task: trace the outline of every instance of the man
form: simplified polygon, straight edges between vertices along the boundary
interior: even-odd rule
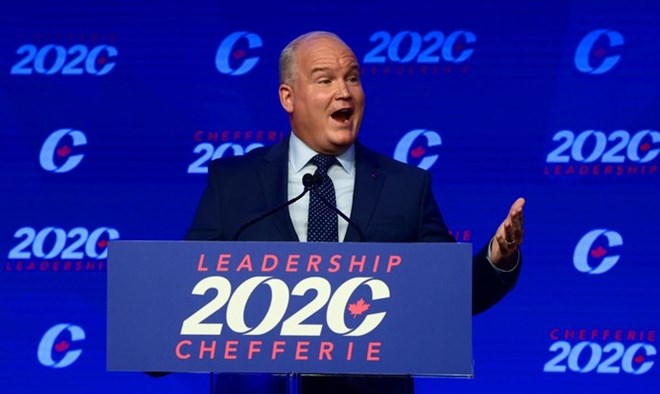
[[[432,194],[430,177],[427,172],[398,162],[369,150],[358,142],[357,138],[365,107],[365,95],[361,85],[358,62],[352,50],[335,34],[324,32],[312,32],[296,38],[282,52],[280,59],[280,78],[279,97],[282,106],[289,115],[292,131],[289,139],[271,147],[252,151],[246,155],[214,161],[209,167],[208,186],[203,195],[186,239],[205,240],[318,241],[417,242],[453,242]],[[473,313],[479,313],[499,301],[515,284],[521,265],[518,248],[522,242],[523,230],[522,226],[524,199],[520,198],[513,205],[492,239],[473,259]],[[387,392],[396,393],[413,391],[411,380],[403,378],[321,378],[303,378],[302,392],[318,393],[327,392]],[[274,209],[303,191],[303,175],[316,171],[322,183],[302,199],[284,209]],[[328,200],[351,219],[351,225],[327,209]],[[243,226],[259,214],[275,210],[271,214],[247,226]]]

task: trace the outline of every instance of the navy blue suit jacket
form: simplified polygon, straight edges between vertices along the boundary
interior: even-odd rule
[[[365,242],[455,242],[447,229],[432,193],[430,174],[426,171],[404,164],[372,151],[356,143],[356,174],[351,219],[363,230]],[[288,138],[272,147],[256,149],[243,156],[225,158],[212,161],[209,166],[208,185],[202,196],[192,224],[186,236],[187,240],[233,240],[238,230],[251,219],[280,205],[287,201],[288,155]],[[486,246],[475,255],[473,262],[473,314],[479,313],[498,302],[514,285],[520,269],[520,263],[514,272],[502,272],[493,268],[486,258]],[[284,208],[245,229],[238,240],[266,241],[298,241],[288,210]],[[344,241],[357,243],[360,239],[358,231],[349,225]]]

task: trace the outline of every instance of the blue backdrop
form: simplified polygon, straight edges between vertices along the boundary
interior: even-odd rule
[[[632,392],[660,386],[656,360],[660,269],[658,263],[660,109],[660,3],[631,1],[433,2],[334,4],[296,0],[270,4],[219,1],[82,3],[75,1],[7,3],[0,14],[0,207],[2,219],[0,229],[0,386],[3,392],[128,392],[197,393],[208,391],[208,376],[175,374],[157,380],[138,373],[105,373],[106,246],[110,239],[182,239],[205,183],[206,166],[210,158],[241,154],[256,146],[272,144],[288,135],[288,120],[277,99],[277,60],[281,49],[294,37],[311,30],[331,30],[343,37],[361,61],[367,108],[360,138],[367,146],[432,172],[435,196],[457,240],[483,245],[491,236],[517,196],[526,197],[525,266],[517,288],[496,307],[474,318],[475,380],[416,379],[417,392],[481,392],[494,389],[515,393],[544,392]]]

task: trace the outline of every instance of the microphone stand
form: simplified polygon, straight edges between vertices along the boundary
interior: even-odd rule
[[[267,211],[258,216],[244,224],[239,229],[235,234],[233,238],[234,241],[238,241],[239,238],[243,231],[258,222],[270,215],[292,204],[300,199],[313,188],[320,179],[310,174],[305,174],[303,177],[303,181],[304,189],[302,193],[290,200],[280,205],[273,209]]]
[[[287,394],[296,394],[300,393],[301,383],[300,374],[298,373],[291,373],[287,374],[288,378],[287,383]]]

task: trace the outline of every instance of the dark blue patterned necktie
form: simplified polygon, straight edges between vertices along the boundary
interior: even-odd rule
[[[338,162],[335,156],[323,155],[319,154],[312,158],[311,162],[317,166],[316,174],[320,175],[322,179],[321,183],[316,187],[310,191],[310,196],[307,239],[310,242],[338,242],[338,221],[336,212],[329,207],[322,201],[321,196],[332,206],[336,206],[336,201],[334,185],[327,172],[330,167]]]

